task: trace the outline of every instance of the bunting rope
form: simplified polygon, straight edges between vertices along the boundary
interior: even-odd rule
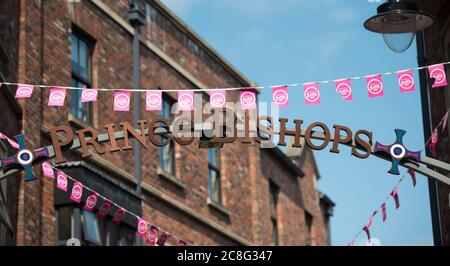
[[[446,65],[450,64],[450,61],[446,62],[435,64],[419,67],[415,67],[402,70],[386,72],[378,74],[367,75],[350,77],[331,80],[325,80],[313,82],[295,83],[290,84],[274,85],[257,86],[241,87],[208,88],[190,89],[162,89],[156,91],[167,92],[190,91],[200,92],[198,91],[217,91],[215,90],[229,91],[247,89],[263,89],[286,86],[287,87],[296,87],[303,86],[309,84],[315,83],[322,84],[326,84],[334,81],[351,80],[358,80],[365,77],[370,77],[378,75],[390,75],[401,72],[411,70],[419,70],[426,69],[433,66],[442,65]],[[87,88],[76,87],[62,86],[51,85],[33,84],[27,84],[35,87],[46,88],[59,88],[71,90],[82,90]],[[155,91],[155,89],[147,89],[143,88],[133,89],[128,89],[96,88],[96,90],[103,91],[121,91],[140,92]],[[25,83],[9,82],[0,82],[2,84],[14,86],[22,85]]]
[[[377,216],[381,209],[382,215],[382,219],[384,223],[387,218],[386,213],[386,203],[390,197],[394,198],[396,205],[396,209],[400,208],[399,207],[399,200],[397,191],[401,183],[408,174],[411,176],[414,188],[416,185],[416,180],[415,171],[410,169],[405,173],[402,176],[394,187],[389,195],[385,199],[381,205],[375,210],[369,218],[367,223],[353,238],[348,244],[348,246],[354,246],[356,240],[361,234],[365,232],[369,241],[371,240],[370,233],[370,226],[371,228],[373,218]],[[420,152],[424,152],[427,147],[434,153],[434,149],[438,141],[438,136],[439,132],[438,130],[442,125],[442,132],[444,132],[450,110],[449,108],[439,123],[435,128],[432,135],[428,139],[425,143],[425,148],[422,148]]]

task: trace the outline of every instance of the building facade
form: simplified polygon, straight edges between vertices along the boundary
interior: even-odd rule
[[[417,0],[419,8],[433,15],[435,19],[434,24],[423,32],[423,45],[418,47],[419,64],[433,64],[450,61],[450,2],[443,0],[428,1],[422,0]],[[433,221],[433,227],[435,238],[435,244],[450,245],[450,186],[438,183],[432,183],[430,186],[430,196]],[[434,89],[428,88],[430,103],[430,122],[431,128],[436,128],[450,107],[450,86],[444,88]],[[448,122],[444,131],[439,133],[439,141],[434,156],[437,159],[449,163],[450,161],[450,144]],[[447,64],[446,72],[447,78],[450,72]],[[422,42],[421,38],[422,35],[418,35],[418,43]],[[428,85],[421,82],[423,87]]]
[[[188,146],[181,146],[173,141],[162,149],[152,146],[141,151],[142,193],[136,192],[137,183],[134,173],[133,151],[124,151],[82,158],[79,150],[64,152],[67,162],[57,166],[80,181],[155,225],[195,245],[330,245],[329,221],[334,203],[317,190],[318,171],[311,151],[302,157],[302,164],[288,157],[279,149],[260,149],[258,145],[237,143],[227,144],[222,148],[199,149],[198,140]],[[132,55],[132,43],[134,31],[128,21],[129,4],[127,0],[85,0],[79,1],[55,0],[0,0],[0,42],[0,77],[2,81],[93,88],[133,88]],[[0,235],[0,245],[65,245],[68,238],[77,237],[84,245],[139,245],[143,243],[135,236],[136,222],[125,217],[120,225],[112,224],[109,219],[100,219],[71,202],[67,193],[57,190],[53,180],[41,177],[32,182],[23,182],[23,172],[2,180]],[[141,65],[142,87],[168,90],[185,88],[232,87],[253,86],[250,82],[159,1],[138,1],[140,9],[146,12],[146,23],[141,32]],[[99,92],[97,103],[80,104],[78,91],[73,90],[67,93],[64,107],[47,107],[49,90],[36,88],[31,99],[17,101],[14,97],[16,87],[2,85],[0,101],[4,109],[0,124],[0,132],[10,136],[23,132],[28,146],[37,148],[51,144],[48,129],[60,125],[69,125],[75,130],[93,126],[105,133],[104,124],[133,120],[133,112],[112,112],[114,94]],[[159,112],[148,112],[143,105],[141,112],[143,119],[174,118],[169,110],[176,101],[176,91],[163,94],[163,110]],[[1,157],[14,154],[13,150],[2,144]],[[239,102],[238,93],[229,93],[226,100]],[[40,173],[40,166],[34,166],[35,173]]]

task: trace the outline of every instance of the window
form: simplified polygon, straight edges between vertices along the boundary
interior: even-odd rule
[[[132,246],[137,245],[135,234],[135,230],[123,224],[118,225],[111,222],[111,220],[107,218],[103,219],[98,217],[93,213],[79,209],[81,208],[71,206],[57,207],[57,230],[58,244],[64,246],[67,240],[74,237],[80,239],[81,245],[86,246]]]
[[[272,228],[272,240],[274,245],[278,246],[279,244],[278,220],[278,211],[277,213],[279,188],[272,180],[269,180],[269,194],[271,218]]]
[[[312,231],[313,223],[313,217],[309,212],[305,211],[305,221],[307,229],[307,240],[306,245],[309,246],[313,245],[313,229]]]
[[[169,144],[165,146],[160,149],[160,168],[166,173],[175,176],[175,144],[173,139],[169,139]],[[168,119],[170,125],[173,120],[173,115],[171,112],[174,101],[164,94],[163,99],[162,110],[160,116],[162,118]],[[168,139],[167,136],[161,135],[161,141],[165,141]]]
[[[7,185],[7,179],[4,179],[0,181],[0,246],[4,246],[8,244],[7,241],[7,236],[9,233],[9,231],[6,225],[6,223],[8,223],[7,219],[9,219],[9,216],[7,208],[6,209],[7,203],[7,198],[6,200],[7,193],[6,189]],[[3,158],[7,157],[7,147],[0,142],[0,157]]]
[[[221,189],[221,185],[220,162],[220,153],[218,148],[209,148],[208,151],[208,187],[209,197],[213,202],[217,204],[222,205]]]
[[[87,39],[80,34],[74,31],[72,35],[71,52],[71,66],[72,70],[71,87],[86,88],[92,88],[92,58],[93,54],[92,45]],[[81,97],[81,90],[71,90],[72,101],[71,102],[71,112],[78,118],[84,122],[92,125],[92,102],[85,103],[81,103],[80,99]]]

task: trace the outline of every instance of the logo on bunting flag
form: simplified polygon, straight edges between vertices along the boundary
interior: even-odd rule
[[[348,80],[339,80],[335,81],[336,92],[340,94],[344,100],[349,101],[353,99],[351,84],[350,80],[346,79]]]
[[[120,223],[122,219],[125,215],[126,214],[126,210],[122,208],[121,208],[117,210],[113,216],[112,221],[112,222],[116,224],[120,224]]]
[[[99,196],[97,193],[94,192],[90,194],[86,200],[86,202],[84,206],[84,209],[90,212],[93,212],[95,207],[97,204]]]
[[[118,90],[120,91],[115,91],[114,104],[114,111],[121,111],[126,112],[130,111],[131,96],[131,92],[129,91],[122,91]]]
[[[48,102],[48,106],[62,107],[64,104],[66,93],[66,89],[64,88],[52,88],[50,91],[49,99]]]
[[[190,111],[194,109],[194,95],[193,91],[179,91],[178,94],[178,110],[181,111]]]
[[[82,103],[89,102],[93,102],[97,100],[98,90],[94,89],[83,89],[81,95],[81,101]]]
[[[224,90],[215,90],[211,92],[210,97],[210,104],[212,108],[221,108],[225,107],[226,103],[226,94]]]
[[[68,183],[68,179],[66,174],[64,172],[60,171],[58,171],[57,174],[57,188],[65,192],[67,192]]]
[[[379,97],[384,96],[384,90],[381,75],[375,75],[377,76],[372,76],[366,77],[366,81],[369,97],[370,98]]]
[[[47,162],[44,162],[40,165],[42,166],[43,174],[46,177],[50,177],[48,178],[54,179],[54,171],[51,165]]]
[[[147,91],[146,94],[146,110],[149,111],[158,111],[162,109],[162,92],[160,91]]]
[[[240,101],[241,109],[245,110],[256,109],[257,105],[256,104],[256,94],[255,90],[251,89],[244,89],[240,91]]]
[[[101,206],[98,212],[97,211],[97,216],[99,216],[101,218],[105,218],[108,214],[112,206],[112,202],[108,200],[106,200]]]
[[[154,246],[156,243],[158,233],[159,229],[157,227],[153,226],[151,226],[151,227],[147,234],[147,245],[152,246]]]
[[[430,75],[430,77],[435,79],[435,81],[433,85],[431,86],[434,88],[445,86],[448,86],[447,81],[445,68],[443,64],[441,64],[437,65],[429,66],[428,68]]]
[[[415,86],[413,74],[412,70],[404,70],[406,71],[401,71],[397,73],[398,81],[398,83],[400,87],[400,92],[414,92],[415,90]]]
[[[80,203],[81,201],[83,189],[84,185],[79,182],[75,182],[73,186],[71,195],[70,199],[75,202]]]
[[[146,221],[140,218],[138,218],[137,230],[136,234],[139,236],[145,236],[146,234],[148,229],[148,225]]]
[[[287,108],[289,104],[288,87],[286,86],[278,86],[272,88],[272,95],[273,101],[276,107],[278,107]]]
[[[22,98],[30,98],[32,95],[34,89],[34,85],[20,84],[19,84],[17,89],[16,92],[15,98],[19,99]]]
[[[320,93],[319,84],[317,83],[309,83],[304,85],[304,96],[305,104],[309,105],[314,104],[320,104]]]

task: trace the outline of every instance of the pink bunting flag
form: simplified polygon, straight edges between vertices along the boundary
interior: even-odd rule
[[[178,245],[179,246],[187,246],[187,242],[182,240],[179,240]]]
[[[257,108],[257,104],[256,93],[254,89],[243,89],[241,90],[240,91],[240,103],[241,109],[246,110],[250,110],[255,109]]]
[[[304,85],[304,100],[305,104],[309,105],[316,104],[320,104],[320,93],[319,84],[317,83],[309,83]]]
[[[444,132],[446,129],[447,123],[448,121],[449,111],[447,111],[443,118],[442,132]]]
[[[223,90],[215,90],[210,93],[210,104],[211,108],[224,108],[226,105],[226,92]]]
[[[364,225],[363,229],[365,232],[369,241],[370,241],[371,237],[370,236],[370,231],[369,227],[365,226]]]
[[[66,89],[64,88],[51,88],[48,102],[48,106],[55,106],[60,107],[64,106],[65,99],[66,95]]]
[[[397,210],[400,206],[400,205],[398,193],[398,184],[393,190],[391,193],[391,195],[393,198],[395,202],[396,208]]]
[[[383,86],[382,79],[381,75],[377,75],[375,76],[370,76],[366,77],[366,83],[368,91],[369,97],[370,98],[379,97],[384,96],[384,90]]]
[[[156,243],[158,233],[159,229],[157,227],[153,226],[152,225],[150,229],[147,233],[147,240],[146,242],[148,246],[154,246]]]
[[[158,111],[162,110],[162,93],[161,91],[153,90],[151,91],[147,91],[146,94],[146,110],[149,111]]]
[[[114,104],[114,111],[125,112],[126,112],[130,111],[131,97],[131,93],[130,91],[118,90],[119,91],[115,91]]]
[[[352,92],[351,84],[350,80],[346,79],[347,80],[339,80],[335,81],[336,92],[340,94],[341,95],[343,100],[350,101],[353,99]]]
[[[157,242],[158,246],[164,246],[166,242],[171,235],[168,233],[167,232],[163,232],[159,238],[158,238]]]
[[[146,236],[148,228],[148,223],[144,220],[140,218],[138,218],[138,221],[136,235],[139,236]]]
[[[286,86],[278,86],[272,88],[272,96],[274,104],[277,107],[286,108],[289,106],[289,102],[288,87]]]
[[[90,212],[93,212],[96,205],[97,205],[99,197],[98,193],[94,192],[92,192],[88,197],[84,206],[84,209]]]
[[[414,92],[415,90],[415,84],[414,80],[413,71],[411,70],[407,70],[403,71],[397,72],[398,83],[400,88],[400,92],[402,93],[409,92]]]
[[[81,95],[81,101],[82,103],[89,102],[95,102],[97,99],[98,91],[97,89],[93,89],[85,88],[87,89],[83,89]]]
[[[67,192],[68,184],[68,179],[67,175],[63,172],[61,171],[57,171],[57,188],[65,192]]]
[[[446,86],[448,85],[447,81],[445,68],[443,64],[439,64],[437,65],[429,66],[428,68],[430,75],[430,77],[435,79],[435,81],[433,85],[431,86],[434,88]]]
[[[109,213],[109,212],[113,205],[111,201],[107,200],[103,202],[98,212],[97,211],[97,216],[101,218],[105,218]]]
[[[436,147],[438,143],[439,139],[439,134],[437,128],[433,131],[431,138],[428,140],[426,144],[426,148],[428,148],[431,153],[433,157],[437,157],[436,154]]]
[[[20,98],[30,98],[32,95],[34,89],[34,85],[20,84],[19,84],[16,91],[15,98],[19,99]]]
[[[179,91],[178,94],[178,111],[192,111],[194,108],[194,92],[192,91]]]
[[[122,220],[126,213],[126,210],[122,208],[118,209],[114,214],[113,219],[112,217],[112,222],[116,224],[120,224],[121,220]]]
[[[43,162],[41,165],[43,173],[44,176],[49,178],[54,179],[54,171],[51,165],[47,162]]]
[[[416,172],[414,170],[410,169],[407,171],[409,173],[412,179],[413,185],[414,188],[416,185]]]
[[[372,215],[370,217],[368,221],[367,226],[370,228],[372,224],[373,220],[373,218],[377,215],[378,211],[376,211],[378,210],[374,211]]]
[[[12,147],[16,149],[19,149],[20,148],[19,144],[8,137],[2,133],[0,133],[0,139],[6,140],[11,146]]]
[[[73,201],[77,203],[80,203],[81,201],[83,190],[84,185],[83,184],[79,182],[76,182],[73,184],[72,191],[70,198]]]
[[[382,211],[382,220],[384,223],[387,217],[386,208],[386,203],[384,203],[381,205]]]

